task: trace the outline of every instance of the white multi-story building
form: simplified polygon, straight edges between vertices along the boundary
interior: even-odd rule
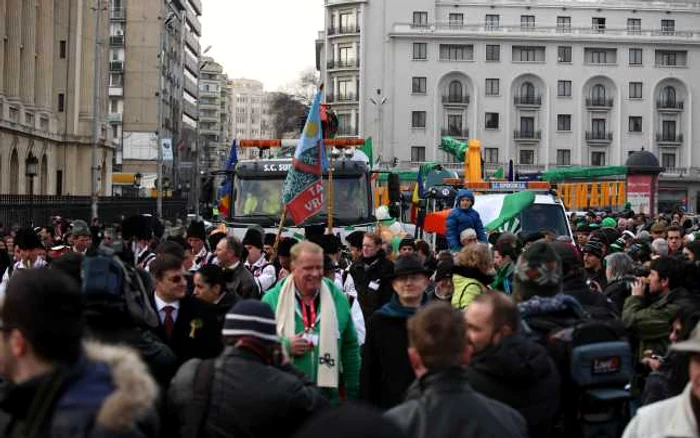
[[[511,159],[522,168],[537,170],[563,165],[623,165],[629,153],[643,148],[655,152],[668,175],[685,175],[686,179],[700,174],[700,137],[693,128],[700,125],[700,76],[700,1],[561,1],[409,0],[361,1],[326,0],[326,31],[320,39],[319,66],[328,90],[327,100],[338,113],[343,133],[372,137],[383,161],[456,161],[436,148],[442,136],[481,139],[485,163],[493,168]]]
[[[231,109],[229,81],[221,65],[212,58],[206,56],[202,61],[200,72],[199,99],[200,140],[202,152],[201,161],[201,168],[205,171],[220,170],[225,164],[231,142],[231,135],[230,130],[231,126],[230,115]]]

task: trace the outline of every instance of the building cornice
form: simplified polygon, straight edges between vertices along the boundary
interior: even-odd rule
[[[436,0],[436,6],[451,7],[481,7],[488,6],[492,8],[511,7],[524,8],[557,8],[577,10],[596,9],[649,11],[654,12],[662,11],[685,12],[700,12],[700,1],[687,0],[673,1],[608,0],[577,0],[573,1],[569,0],[470,0],[465,2],[453,0]]]

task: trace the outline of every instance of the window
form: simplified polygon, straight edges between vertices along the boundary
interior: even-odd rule
[[[597,32],[602,33],[605,31],[606,23],[606,19],[602,17],[593,17],[592,20],[592,26],[594,31]]]
[[[676,122],[672,120],[662,120],[662,140],[667,141],[676,141]]]
[[[47,131],[49,127],[49,119],[45,117],[40,117],[40,122],[39,120],[40,125],[40,129]]]
[[[663,108],[672,108],[676,106],[676,92],[674,87],[670,86],[666,86],[662,91],[662,96],[661,94]]]
[[[532,150],[520,150],[519,153],[519,162],[518,164],[530,165],[534,165],[534,151]]]
[[[588,48],[584,48],[584,62],[592,64],[612,64],[616,63],[616,49],[608,49]]]
[[[557,130],[563,132],[567,132],[571,131],[571,115],[569,114],[558,114],[557,117]]]
[[[62,190],[63,186],[63,171],[61,170],[57,170],[56,173],[56,194],[57,196],[61,196],[63,194]]]
[[[424,162],[425,160],[425,147],[421,146],[412,146],[411,149],[411,162]]]
[[[572,89],[572,81],[568,80],[558,80],[557,85],[557,96],[560,97],[571,97]]]
[[[487,30],[494,30],[499,28],[500,26],[499,21],[500,23],[500,17],[499,15],[491,14],[487,14],[486,17],[485,22],[485,26]]]
[[[571,28],[571,17],[569,16],[558,16],[557,19],[557,30],[560,32],[570,32]]]
[[[65,59],[67,55],[67,43],[65,40],[61,40],[60,42],[59,40],[59,55],[60,59]]]
[[[676,166],[676,155],[672,153],[662,153],[662,164],[661,162],[662,167],[667,168],[675,168]]]
[[[627,29],[628,33],[632,34],[636,34],[641,33],[641,19],[635,18],[628,18],[627,21]]]
[[[675,20],[669,19],[662,19],[661,22],[661,29],[663,34],[671,34],[675,32]]]
[[[570,46],[558,46],[558,62],[568,63],[572,62],[572,47]]]
[[[642,83],[640,82],[630,82],[629,85],[629,98],[632,99],[641,99],[642,97]]]
[[[448,98],[449,102],[458,102],[462,100],[463,94],[463,87],[460,81],[455,80],[449,83],[448,90]]]
[[[447,60],[458,61],[473,60],[473,45],[441,44],[440,45],[440,60]]]
[[[570,165],[571,163],[571,150],[567,149],[557,149],[556,154],[556,164],[559,165]]]
[[[535,88],[533,84],[529,82],[525,82],[521,85],[520,90],[520,97],[527,101],[533,100],[535,97]]]
[[[426,126],[426,112],[424,111],[413,111],[412,114],[412,128],[425,128]]]
[[[413,14],[413,26],[418,27],[426,27],[428,24],[428,12],[424,11],[414,11]]]
[[[629,65],[642,65],[642,63],[643,49],[639,48],[630,48],[629,51]]]
[[[34,127],[35,121],[34,114],[27,112],[25,112],[25,124],[29,126]]]
[[[111,127],[111,138],[115,139],[118,138],[119,129],[119,125],[116,124],[112,124]]]
[[[353,32],[355,31],[355,13],[339,13],[339,23],[340,31],[344,33]]]
[[[118,113],[119,111],[119,100],[117,99],[110,99],[110,113]]]
[[[533,15],[521,15],[521,29],[530,29],[535,28],[535,16]]]
[[[656,50],[656,66],[680,66],[685,67],[687,62],[687,51]]]
[[[591,153],[591,165],[598,166],[604,166],[606,165],[605,160],[605,152],[595,151]]]
[[[449,16],[449,26],[452,27],[462,27],[464,23],[464,15],[461,13],[450,13]]]
[[[499,85],[499,79],[497,78],[487,78],[486,81],[486,93],[485,91],[486,96],[497,96],[500,94]]]
[[[427,78],[425,77],[413,77],[412,80],[412,93],[417,94],[425,94],[427,89]]]
[[[413,43],[413,59],[416,60],[423,60],[427,59],[427,43]]]
[[[606,119],[593,118],[591,123],[592,129],[592,134],[591,139],[605,139],[606,133]]]
[[[538,46],[513,46],[512,51],[512,60],[515,62],[543,62],[545,59],[545,48]]]
[[[520,138],[534,138],[534,117],[520,117]]]
[[[640,133],[642,132],[642,117],[640,116],[630,116],[629,119],[629,132],[633,132]]]
[[[463,133],[463,124],[462,115],[458,114],[449,114],[447,118],[448,126],[448,135],[456,137],[466,137]]]
[[[109,80],[110,78],[110,84],[109,82],[110,87],[122,87],[123,85],[123,74],[121,73],[110,73]]]
[[[488,129],[498,129],[499,127],[499,113],[491,112],[487,112],[485,115],[485,128]]]
[[[488,44],[490,45],[486,45],[486,61],[500,61],[500,45],[492,45]]]
[[[58,109],[58,112],[64,112],[65,108],[65,94],[63,93],[59,93],[58,96],[58,101],[57,105]]]
[[[487,163],[498,163],[499,161],[498,152],[499,152],[498,148],[485,148],[484,151],[484,162]]]

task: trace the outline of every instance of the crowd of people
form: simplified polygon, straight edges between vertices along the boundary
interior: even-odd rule
[[[354,231],[342,237],[309,227],[304,238],[271,234],[251,226],[240,239],[224,227],[207,229],[203,222],[164,224],[149,216],[134,216],[108,225],[53,217],[51,226],[2,228],[0,263],[2,306],[0,313],[0,436],[249,437],[295,436],[472,437],[563,437],[576,436],[697,437],[700,412],[700,261],[700,233],[693,219],[680,214],[651,217],[630,212],[571,215],[572,236],[557,236],[546,230],[528,235],[484,232],[470,193],[460,193],[460,209],[450,221],[449,248],[433,248],[428,242],[406,237],[395,248],[372,231]],[[607,351],[602,360],[593,356],[597,347]]]

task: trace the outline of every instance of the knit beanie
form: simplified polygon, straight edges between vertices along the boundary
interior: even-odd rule
[[[277,253],[278,256],[289,257],[291,256],[291,248],[299,242],[295,239],[290,237],[284,237],[280,239],[278,244]]]
[[[582,252],[585,254],[590,254],[599,258],[603,258],[603,248],[602,243],[596,240],[590,239],[584,246]]]
[[[414,239],[410,238],[405,238],[400,241],[399,245],[399,249],[400,249],[407,246],[413,248],[413,250],[416,250],[416,245]]]
[[[72,233],[74,237],[82,236],[92,237],[88,224],[85,221],[81,220],[74,220],[71,225]]]
[[[256,229],[249,228],[246,232],[242,241],[243,246],[249,245],[259,249],[263,249],[263,237],[261,233]]]
[[[257,300],[248,299],[239,302],[226,314],[222,332],[223,336],[237,337],[244,336],[257,338],[264,341],[273,342],[278,342],[276,327],[275,316],[271,308],[267,305]]]
[[[606,217],[601,223],[602,227],[608,227],[613,228],[617,227],[617,222],[614,218],[610,217]]]
[[[530,246],[519,258],[516,266],[514,278],[514,290],[516,295],[522,300],[526,300],[534,296],[553,296],[561,291],[562,281],[562,263],[560,257],[550,244],[544,241],[537,241]]]

